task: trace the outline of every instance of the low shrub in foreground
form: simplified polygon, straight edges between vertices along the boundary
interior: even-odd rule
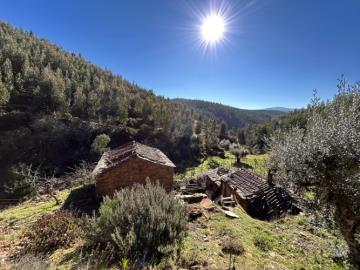
[[[74,242],[77,237],[79,233],[79,229],[76,218],[69,212],[65,211],[58,211],[53,214],[47,214],[42,216],[33,224],[30,227],[25,233],[23,239],[23,247],[26,252],[45,253],[55,250],[59,248],[68,247]]]
[[[102,254],[98,256],[104,259],[104,253],[106,257],[105,263],[118,262],[125,258],[133,264],[143,265],[148,263],[153,264],[159,263],[161,259],[170,257],[178,252],[186,232],[186,211],[184,205],[171,194],[166,193],[162,187],[147,182],[146,186],[141,185],[137,185],[131,188],[123,189],[114,194],[113,198],[105,197],[99,211],[100,217],[95,217],[87,218],[84,225],[84,237],[86,242],[86,246],[91,250],[98,249]]]
[[[11,267],[10,269],[13,270],[48,270],[55,269],[55,268],[48,259],[48,258],[40,256],[41,257],[28,254],[23,256],[16,261],[14,263]]]

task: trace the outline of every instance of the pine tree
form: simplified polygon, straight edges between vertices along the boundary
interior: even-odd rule
[[[0,75],[0,105],[4,105],[8,102],[10,98],[10,94],[5,85],[1,80],[1,72]]]
[[[3,64],[2,66],[3,78],[4,83],[8,91],[11,93],[14,87],[14,77],[13,73],[12,64],[9,58],[7,58]]]

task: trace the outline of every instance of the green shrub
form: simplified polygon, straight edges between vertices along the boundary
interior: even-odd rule
[[[146,263],[154,264],[159,263],[162,258],[167,258],[179,251],[179,248],[185,235],[186,223],[186,211],[184,205],[171,194],[166,193],[164,189],[158,185],[154,185],[147,181],[147,185],[136,185],[131,188],[123,189],[114,194],[113,198],[105,197],[99,211],[100,217],[95,217],[87,218],[84,225],[84,236],[88,250],[99,248],[102,253],[100,257],[104,257],[104,252],[107,256],[106,263],[117,261],[118,262],[125,258],[129,259],[131,263],[145,264]]]
[[[109,136],[105,134],[100,134],[94,139],[91,145],[91,150],[94,154],[99,155],[100,155],[109,150],[110,148],[107,147],[110,141],[111,140]]]
[[[69,212],[65,211],[58,211],[53,214],[47,214],[40,217],[25,233],[23,239],[23,246],[25,251],[30,252],[41,253],[45,253],[64,247],[68,247],[74,242],[76,238],[79,233],[79,229],[76,218]]]

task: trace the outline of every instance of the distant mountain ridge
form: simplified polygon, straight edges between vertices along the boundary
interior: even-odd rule
[[[241,128],[247,125],[254,124],[262,123],[281,116],[285,114],[285,112],[277,110],[250,110],[237,108],[217,103],[207,101],[177,98],[172,100],[183,105],[195,111],[207,116],[215,119],[218,121],[223,122],[227,124],[228,128]]]
[[[285,107],[269,107],[271,108],[266,108],[263,110],[278,111],[287,113],[293,111],[294,111],[294,109]]]

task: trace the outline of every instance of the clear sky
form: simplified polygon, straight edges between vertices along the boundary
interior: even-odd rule
[[[87,59],[101,67],[105,67],[129,80],[166,97],[181,97],[208,100],[243,108],[263,108],[276,106],[299,107],[306,105],[311,97],[313,88],[317,88],[320,96],[325,99],[331,98],[336,91],[337,80],[343,73],[350,83],[360,80],[360,0],[260,0],[256,1],[240,0],[213,1],[201,0],[71,0],[66,1],[34,0],[10,0],[0,2],[0,19],[34,33],[59,45],[69,51],[80,53]],[[226,22],[225,39],[206,49],[201,44],[201,33],[200,26],[204,16],[220,8]]]

